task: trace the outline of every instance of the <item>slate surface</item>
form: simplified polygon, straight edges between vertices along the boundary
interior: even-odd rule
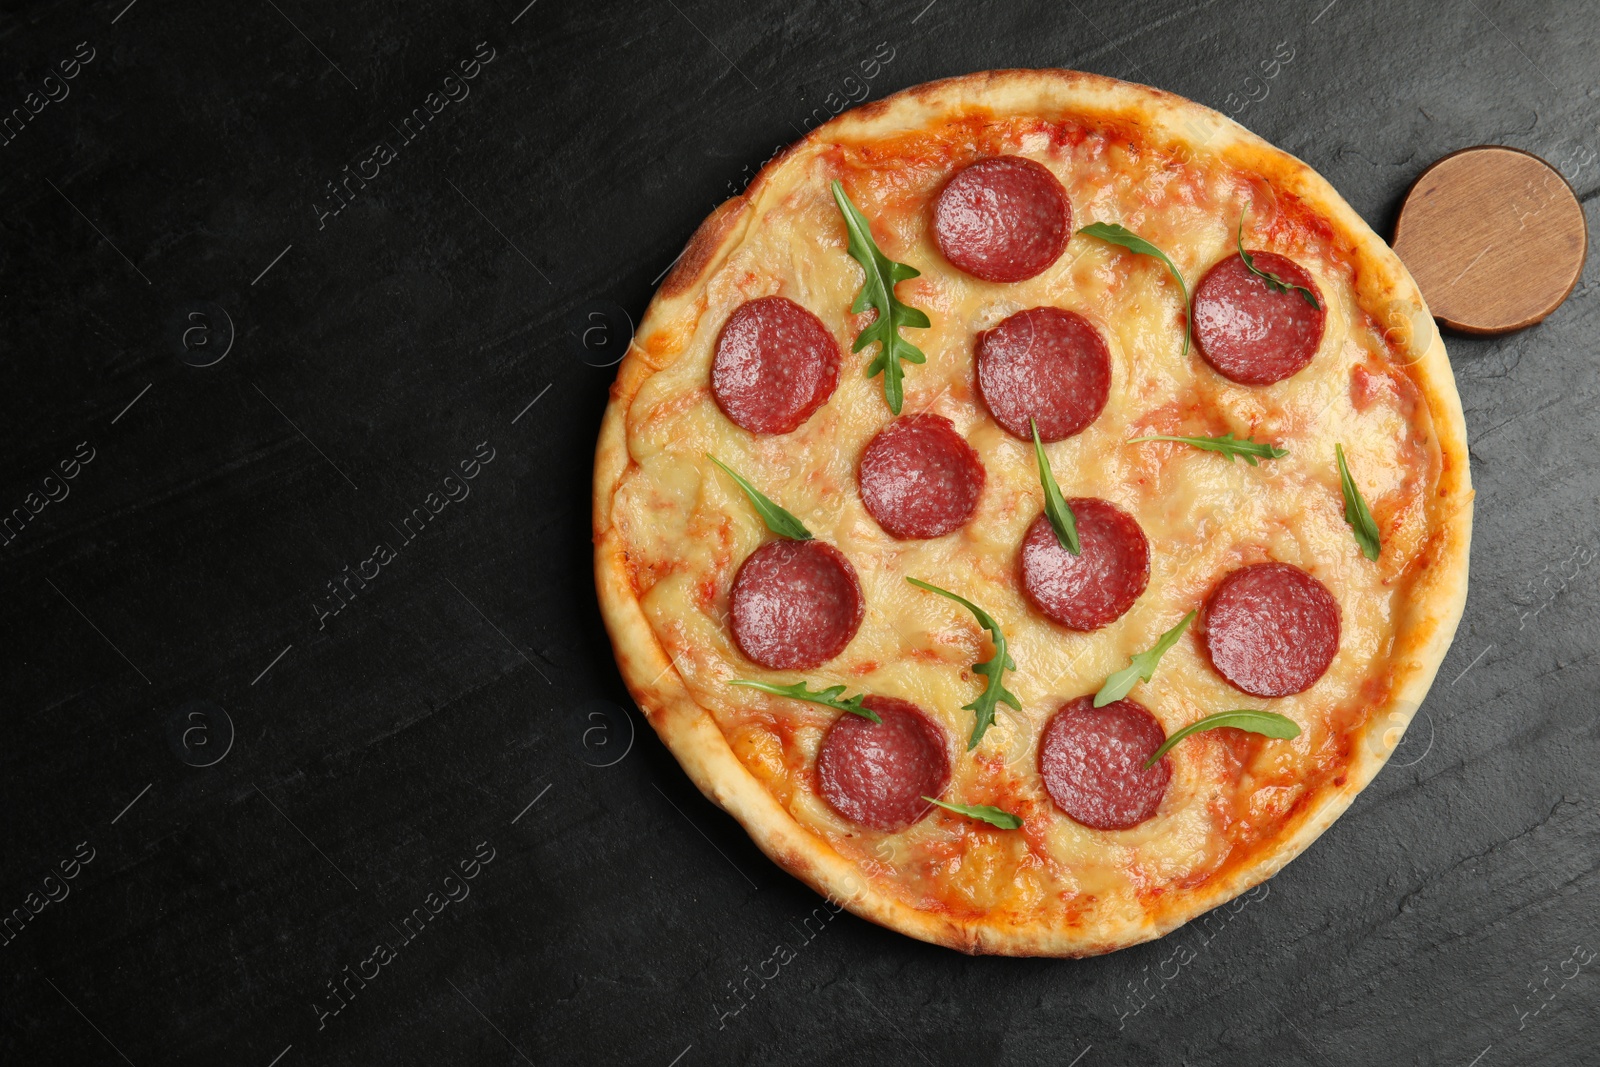
[[[591,445],[628,324],[699,219],[834,101],[994,66],[1070,66],[1141,80],[1225,110],[1319,169],[1383,233],[1412,177],[1446,151],[1485,141],[1524,147],[1558,164],[1588,205],[1600,182],[1595,8],[1574,3],[967,3],[506,2],[427,5],[94,0],[13,5],[0,24],[0,104],[39,107],[0,144],[0,513],[54,496],[0,547],[0,773],[5,801],[0,913],[57,894],[0,946],[0,1059],[9,1064],[749,1063],[1506,1065],[1599,1063],[1596,775],[1600,613],[1595,263],[1570,301],[1543,325],[1501,340],[1448,340],[1467,413],[1478,496],[1471,601],[1438,683],[1396,758],[1342,821],[1247,904],[1161,942],[1083,962],[960,958],[819,908],[694,789],[626,700],[593,603],[587,539]],[[336,215],[327,188],[383,139],[394,154]],[[378,540],[400,547],[336,614],[325,583],[370,557]],[[447,885],[470,894],[404,931],[402,920]],[[446,89],[457,98],[407,138],[402,120]],[[358,970],[374,976],[339,1011],[329,984]],[[396,527],[430,496],[440,510],[407,540]],[[477,51],[487,57],[463,88],[443,79]],[[1281,41],[1294,58],[1262,78]]]

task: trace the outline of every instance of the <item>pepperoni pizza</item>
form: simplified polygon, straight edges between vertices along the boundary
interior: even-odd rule
[[[922,86],[844,114],[793,145],[703,223],[649,307],[613,389],[596,456],[594,513],[597,589],[624,678],[651,723],[702,791],[736,817],[775,862],[870,920],[966,952],[1071,956],[1104,952],[1159,936],[1271,876],[1336,819],[1392,751],[1445,655],[1464,602],[1472,499],[1462,412],[1441,340],[1406,269],[1320,176],[1218,114],[1156,90],[1071,71],[996,71]]]

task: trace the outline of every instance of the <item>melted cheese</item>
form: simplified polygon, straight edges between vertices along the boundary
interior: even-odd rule
[[[1342,772],[1349,732],[1387,692],[1388,661],[1409,565],[1435,521],[1428,509],[1440,459],[1415,388],[1352,293],[1352,269],[1323,221],[1274,198],[1259,178],[1173,158],[1089,128],[1016,120],[971,129],[918,132],[890,145],[830,146],[786,163],[799,177],[766,188],[740,240],[709,277],[700,306],[675,325],[682,349],[639,389],[627,417],[630,464],[613,502],[646,617],[699,703],[711,711],[739,758],[801,824],[861,863],[877,887],[913,906],[960,916],[996,915],[1070,928],[1211,877],[1269,841],[1306,791]],[[954,801],[997,804],[1024,817],[1025,830],[1007,834],[938,813],[897,834],[883,835],[843,821],[816,792],[814,758],[833,711],[725,685],[733,677],[796,681],[743,659],[726,624],[729,588],[740,562],[770,535],[736,488],[702,457],[713,451],[852,560],[868,606],[861,628],[843,654],[805,677],[914,701],[949,733]],[[1197,734],[1173,750],[1173,779],[1156,817],[1129,831],[1097,832],[1073,822],[1052,805],[1037,775],[1037,737],[1060,704],[1092,691],[1203,599],[1231,569],[1270,559],[1301,566],[1328,587],[1342,607],[1340,650],[1324,677],[1305,694],[1271,701],[1246,697],[1214,673],[1191,632],[1165,656],[1153,680],[1131,692],[1171,732],[1208,713],[1239,707],[1271,708],[1302,726],[1297,740],[1272,741],[1227,731]],[[1324,340],[1308,369],[1272,387],[1236,386],[1181,349],[1182,297],[1161,263],[1080,235],[1043,276],[1002,286],[963,276],[943,260],[931,236],[931,201],[956,166],[1005,151],[1048,166],[1067,188],[1077,229],[1093,221],[1121,222],[1167,251],[1192,286],[1212,264],[1233,253],[1235,225],[1248,208],[1247,245],[1291,256],[1314,276],[1329,305]],[[1043,503],[1030,445],[1003,432],[974,393],[973,337],[1013,312],[1040,304],[1077,311],[1099,327],[1112,353],[1112,383],[1106,411],[1082,434],[1046,447],[1065,495],[1104,497],[1134,515],[1151,543],[1149,587],[1121,619],[1090,635],[1063,630],[1029,607],[1019,587],[1018,544]],[[849,354],[852,338],[871,318],[847,312],[862,282],[827,183],[841,177],[887,255],[923,271],[897,292],[932,318],[931,329],[906,331],[928,362],[907,368],[904,411],[945,415],[981,455],[988,477],[976,515],[962,531],[931,541],[896,541],[879,528],[860,501],[855,472],[866,443],[890,420],[880,381],[863,373],[872,353]],[[838,391],[803,427],[783,437],[755,437],[728,422],[707,386],[716,338],[727,316],[747,299],[780,293],[814,312],[838,339],[844,362]],[[909,574],[957,592],[985,607],[1002,625],[1018,668],[1005,678],[1024,710],[1002,712],[975,753],[964,752],[973,714],[962,709],[983,687],[970,667],[993,650],[962,608],[907,584]],[[1290,456],[1256,467],[1177,444],[1125,442],[1144,433],[1207,435],[1231,432],[1283,444]],[[1378,564],[1362,557],[1346,523],[1333,451],[1340,441],[1386,541]]]

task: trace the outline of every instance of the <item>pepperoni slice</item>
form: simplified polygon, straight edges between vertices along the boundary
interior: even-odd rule
[[[1144,707],[1126,698],[1095,709],[1091,695],[1064,704],[1044,727],[1039,748],[1039,770],[1046,789],[1057,806],[1074,821],[1096,830],[1123,830],[1137,825],[1156,815],[1170,780],[1170,764],[1165,757],[1147,770],[1142,765],[1167,738],[1163,727]]]
[[[1340,607],[1331,593],[1317,580],[1298,567],[1274,562],[1248,566],[1231,572],[1217,585],[1207,602],[1204,614],[1204,640],[1214,668],[1238,689],[1259,697],[1280,697],[1306,691],[1323,675],[1338,650],[1340,634]]]
[[[976,162],[959,171],[946,185],[934,208],[935,240],[946,259],[962,271],[990,282],[1019,282],[1039,275],[1058,259],[1071,236],[1071,207],[1062,185],[1046,167],[1034,161],[1014,156],[1002,156]]]
[[[865,611],[856,571],[842,553],[830,545],[815,541],[773,540],[760,547],[743,562],[735,578],[730,597],[731,630],[736,643],[749,659],[772,669],[802,669],[814,667],[838,655],[854,636]]]
[[[1074,555],[1061,546],[1047,516],[1041,513],[1030,527],[1021,546],[1022,585],[1029,600],[1047,617],[1075,631],[1097,630],[1121,617],[1144,590],[1149,578],[1149,543],[1135,519],[1109,502],[1094,498],[1072,498],[1067,502],[1075,518],[1082,554]]]
[[[974,512],[987,474],[977,453],[955,429],[949,419],[937,415],[911,415],[892,422],[872,439],[862,457],[859,473],[860,494],[867,509],[886,532],[898,539],[923,539],[944,536],[965,524]]]
[[[784,297],[772,296],[748,301],[735,310],[724,325],[717,344],[711,375],[711,390],[718,405],[731,421],[754,434],[783,434],[794,430],[831,397],[839,377],[840,353],[835,338],[814,314]]]
[[[862,704],[880,715],[881,725],[849,712],[840,716],[827,731],[816,758],[820,793],[838,813],[850,821],[884,832],[897,832],[917,821],[932,807],[922,797],[939,797],[950,781],[949,745],[945,731],[915,705],[900,699],[869,695]]]
[[[1030,417],[1036,420],[1042,440],[1058,441],[1081,431],[1097,418],[1107,402],[1110,383],[1110,357],[1106,344],[1095,327],[1079,314],[1052,307],[1037,307],[1016,313],[977,337],[977,381],[983,400],[998,423],[1016,437],[1031,441]]]
[[[1243,385],[1267,385],[1292,376],[1310,363],[1321,341],[1326,315],[1326,302],[1311,276],[1293,260],[1270,252],[1251,251],[1256,268],[1315,293],[1319,307],[1314,309],[1299,291],[1278,292],[1250,271],[1237,253],[1211,267],[1196,289],[1193,304],[1196,345],[1206,362],[1226,378]]]

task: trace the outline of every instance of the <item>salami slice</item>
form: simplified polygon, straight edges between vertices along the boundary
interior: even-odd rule
[[[1170,780],[1170,764],[1165,757],[1147,770],[1142,765],[1167,738],[1163,727],[1144,707],[1126,698],[1095,709],[1091,695],[1064,704],[1048,722],[1039,741],[1039,771],[1047,792],[1058,807],[1074,821],[1095,830],[1124,830],[1139,824],[1156,815]]]
[[[1096,328],[1079,314],[1052,307],[1037,307],[1016,313],[977,337],[977,383],[985,404],[998,423],[1012,435],[1031,441],[1030,417],[1036,420],[1043,441],[1056,441],[1079,433],[1099,416],[1108,398],[1111,372],[1109,350]]]
[[[1322,339],[1326,315],[1326,303],[1310,274],[1292,260],[1274,253],[1251,251],[1256,268],[1315,293],[1319,307],[1313,308],[1299,291],[1278,292],[1250,270],[1237,253],[1212,266],[1196,288],[1193,304],[1195,341],[1203,358],[1220,374],[1239,384],[1267,385],[1292,376],[1310,363]]]
[[[1094,498],[1072,498],[1067,502],[1075,518],[1082,553],[1074,555],[1061,546],[1047,516],[1041,513],[1030,527],[1022,543],[1021,564],[1024,591],[1030,601],[1047,617],[1075,631],[1097,630],[1121,617],[1145,589],[1149,576],[1149,543],[1135,519],[1109,502]]]
[[[1059,258],[1071,235],[1071,209],[1064,188],[1045,166],[1022,157],[1002,156],[979,161],[962,169],[946,185],[934,207],[935,240],[946,259],[959,269],[984,281],[1017,282],[1040,275]]]
[[[977,454],[948,419],[938,415],[924,414],[903,417],[889,424],[875,436],[864,451],[859,470],[860,493],[867,509],[886,532],[898,539],[938,538],[963,526],[973,514],[985,481],[985,470]]]
[[[1231,572],[1214,589],[1203,612],[1204,642],[1214,668],[1241,691],[1260,697],[1280,697],[1306,691],[1324,674],[1338,649],[1340,634],[1340,607],[1331,593],[1317,580],[1298,567],[1276,562],[1248,566]]]
[[[730,597],[731,630],[736,643],[749,659],[772,669],[804,669],[814,667],[838,655],[854,636],[865,611],[856,571],[842,553],[830,545],[815,541],[773,540],[761,546],[744,561],[735,578]]]
[[[754,434],[784,434],[796,429],[830,398],[837,384],[841,357],[836,339],[813,313],[784,297],[772,296],[748,301],[732,313],[719,336],[711,374],[711,390],[718,405],[731,421]]]
[[[817,755],[818,791],[838,813],[850,821],[884,832],[898,832],[922,818],[932,807],[922,796],[940,797],[950,779],[949,743],[945,731],[915,705],[900,699],[869,695],[862,704],[880,715],[881,725],[855,714],[842,714],[827,731]]]

